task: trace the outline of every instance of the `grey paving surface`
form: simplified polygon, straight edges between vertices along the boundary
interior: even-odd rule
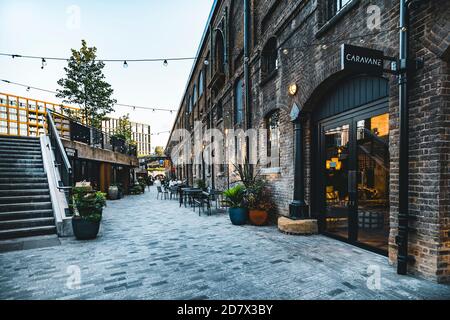
[[[156,193],[152,192],[108,203],[100,237],[95,241],[81,242],[71,239],[61,239],[61,246],[0,253],[0,299],[7,299],[433,299],[450,299],[450,287],[411,277],[402,277],[395,274],[395,269],[388,265],[386,258],[322,236],[296,237],[281,234],[273,227],[232,226],[225,214],[200,217],[189,209],[179,208],[176,201],[156,200]],[[374,285],[378,270],[380,275],[380,286]]]

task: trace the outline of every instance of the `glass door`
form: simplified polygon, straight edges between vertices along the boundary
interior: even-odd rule
[[[351,206],[353,199],[349,184],[352,173],[351,150],[351,121],[333,124],[323,127],[322,136],[323,146],[322,167],[324,170],[325,176],[323,188],[324,188],[325,206],[324,211],[325,215],[324,220],[325,232],[342,238],[349,239],[351,223]]]
[[[321,223],[323,230],[326,234],[384,254],[388,251],[389,225],[389,179],[390,175],[389,140],[389,113],[381,113],[386,109],[376,109],[380,111],[364,112],[339,120],[322,123],[320,127],[321,137],[321,165],[322,178],[319,183],[320,187],[321,211]]]
[[[389,114],[385,113],[380,115],[356,119],[357,138],[357,149],[358,193],[357,206],[358,234],[358,242],[383,251],[388,251],[389,225],[389,185],[390,167],[389,144]]]

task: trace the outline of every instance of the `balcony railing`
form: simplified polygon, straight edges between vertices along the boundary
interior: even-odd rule
[[[84,124],[74,119],[62,114],[54,112],[51,112],[51,114],[61,137],[68,140],[85,144],[91,147],[120,153],[131,156],[137,156],[137,146],[129,143],[128,142],[109,133],[104,132],[99,129]]]

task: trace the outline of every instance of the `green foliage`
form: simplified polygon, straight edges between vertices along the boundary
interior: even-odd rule
[[[246,188],[248,188],[253,185],[256,181],[260,179],[260,170],[258,170],[254,175],[254,166],[245,161],[244,165],[240,164],[239,165],[233,164],[237,173],[239,177],[239,181],[243,183]]]
[[[57,82],[62,88],[57,90],[57,97],[62,98],[64,103],[78,104],[83,111],[83,116],[77,115],[77,120],[82,121],[81,117],[83,117],[86,123],[97,128],[101,128],[101,122],[108,113],[114,111],[114,105],[117,101],[111,98],[113,94],[113,90],[110,84],[105,81],[105,77],[102,71],[105,65],[100,61],[95,61],[97,49],[94,47],[87,47],[86,41],[82,39],[82,46],[80,50],[72,49],[72,55],[69,59],[68,66],[64,68],[66,74],[66,78],[62,78]]]
[[[237,185],[233,187],[225,191],[224,190],[225,202],[229,207],[234,208],[240,208],[244,207],[244,205],[245,187],[241,185]]]
[[[164,156],[164,147],[160,146],[156,146],[155,149],[155,155],[160,156]]]
[[[195,183],[197,187],[198,188],[204,190],[202,189],[206,189],[206,182],[202,179],[197,179]]]
[[[73,189],[72,204],[72,208],[76,208],[79,216],[84,219],[89,221],[96,222],[101,221],[102,217],[102,211],[106,204],[106,194],[99,192],[92,192],[90,187],[78,187]]]
[[[118,125],[114,132],[113,136],[120,139],[124,140],[130,143],[132,142],[132,132],[131,123],[129,119],[129,114],[123,116],[118,119]]]

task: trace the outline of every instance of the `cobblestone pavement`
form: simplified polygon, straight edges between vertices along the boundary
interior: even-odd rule
[[[417,299],[450,299],[450,287],[415,278],[396,275],[394,268],[388,265],[387,258],[323,236],[297,237],[279,233],[275,227],[232,226],[224,213],[211,216],[200,216],[189,209],[179,208],[176,201],[156,200],[156,192],[152,191],[140,196],[131,196],[119,201],[109,202],[104,214],[101,235],[96,241],[81,242],[71,239],[61,239],[62,246],[10,252],[0,254],[0,299],[7,299]],[[381,276],[380,288],[372,286],[378,269]],[[77,287],[76,276],[79,267],[81,284]]]

